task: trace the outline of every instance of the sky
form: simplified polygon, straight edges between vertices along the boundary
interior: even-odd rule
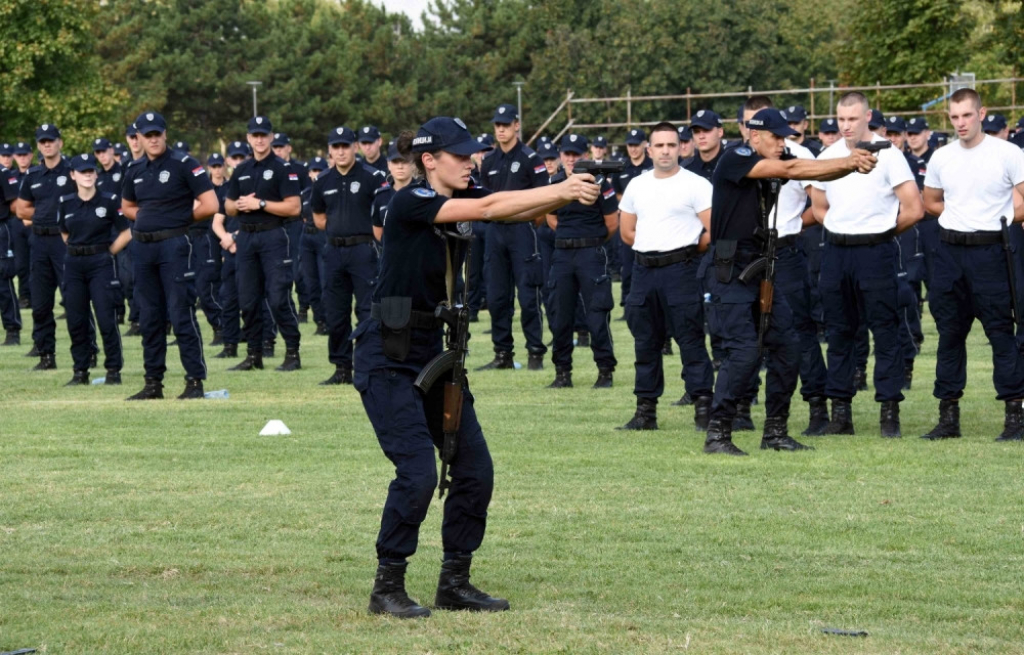
[[[376,4],[382,4],[387,11],[392,12],[402,12],[408,15],[412,20],[416,28],[422,27],[419,19],[420,15],[428,6],[429,0],[372,0]]]

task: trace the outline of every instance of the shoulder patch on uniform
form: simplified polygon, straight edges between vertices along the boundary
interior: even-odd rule
[[[412,190],[412,193],[417,196],[423,198],[432,198],[437,195],[434,190],[420,187]]]
[[[735,153],[741,156],[748,157],[752,155],[753,151],[748,147],[744,146],[740,146],[735,148]]]

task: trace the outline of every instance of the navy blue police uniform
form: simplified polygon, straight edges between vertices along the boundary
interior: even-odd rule
[[[54,307],[56,290],[63,286],[63,271],[66,248],[57,225],[57,215],[60,197],[75,192],[77,188],[70,175],[71,170],[67,161],[62,157],[52,168],[44,163],[30,168],[21,183],[19,198],[34,203],[34,213],[32,218],[31,255],[31,271],[33,331],[33,341],[41,359],[40,368],[50,368],[56,348]],[[36,141],[60,139],[60,133],[55,125],[43,124],[36,131]]]
[[[631,287],[631,280],[633,269],[633,249],[622,242],[617,230],[608,247],[610,249],[617,249],[621,273],[621,300],[620,305],[625,306]],[[633,163],[629,157],[624,158],[625,167],[622,172],[615,175],[611,180],[612,187],[617,197],[621,198],[631,180],[643,173],[653,169],[653,160],[645,153],[642,161],[638,164]],[[628,132],[625,141],[626,145],[641,145],[646,139],[646,135],[643,129],[634,128]]]
[[[491,317],[491,338],[496,356],[489,368],[511,368],[514,347],[512,328],[514,293],[518,295],[523,331],[532,369],[540,369],[547,349],[544,343],[541,311],[543,278],[542,262],[535,228],[530,222],[493,222],[488,229],[485,258],[488,306]],[[534,151],[517,140],[507,153],[498,147],[482,161],[480,173],[480,184],[493,191],[521,190],[547,186],[548,180],[543,162]],[[499,105],[492,119],[492,123],[510,124],[519,118],[513,105]]]
[[[133,257],[136,299],[139,305],[146,385],[161,385],[166,369],[166,323],[170,322],[178,342],[179,356],[186,375],[186,398],[190,390],[200,390],[207,373],[200,329],[195,315],[196,293],[196,251],[189,233],[193,222],[193,203],[201,194],[214,190],[207,172],[196,159],[169,148],[155,158],[144,157],[131,165],[126,173],[123,199],[139,206],[133,228]],[[135,124],[140,134],[166,131],[166,121],[156,112],[147,112],[138,117]]]
[[[221,247],[222,260],[219,293],[219,301],[221,308],[221,335],[225,348],[223,352],[217,355],[218,358],[230,358],[233,351],[237,354],[237,346],[242,339],[241,319],[237,275],[236,270],[237,252],[232,252]],[[225,203],[229,183],[225,183],[214,188],[218,201],[218,212],[224,216],[223,227],[226,233],[237,236],[239,219],[226,213]],[[248,152],[245,142],[235,141],[227,146],[227,157],[247,156]]]
[[[19,220],[13,220],[8,223],[8,228],[12,235],[14,244],[15,263],[17,268],[19,305],[23,308],[31,308],[31,241],[32,229]],[[19,141],[13,144],[12,151],[14,155],[32,155],[32,149],[28,143]],[[27,173],[27,169],[22,172],[18,166],[14,165],[11,170],[18,181],[18,187],[20,191],[20,184]]]
[[[741,281],[738,275],[762,254],[764,230],[779,193],[771,181],[751,178],[746,176],[763,157],[745,144],[721,153],[712,181],[711,247],[701,264],[698,276],[703,282],[709,329],[719,337],[724,356],[716,379],[705,451],[745,454],[731,445],[731,426],[737,412],[737,404],[747,399],[751,381],[756,375],[762,359],[758,346],[759,312],[759,280]],[[770,323],[762,341],[768,351],[768,368],[765,401],[767,437],[771,422],[781,422],[784,431],[799,370],[800,344],[785,294],[775,294]],[[762,128],[783,131],[790,129],[777,110],[762,109],[751,120],[768,121],[766,112],[773,112],[779,124],[769,123]]]
[[[323,306],[328,329],[328,359],[336,368],[337,380],[331,379],[329,383],[348,383],[351,379],[353,345],[351,318],[354,298],[357,321],[362,322],[369,318],[371,296],[377,273],[377,252],[372,226],[372,211],[374,196],[386,182],[386,176],[380,171],[355,159],[349,170],[343,174],[336,167],[332,167],[319,176],[313,185],[310,203],[313,214],[326,214],[326,245],[323,256],[324,261]],[[354,144],[356,137],[352,129],[341,126],[328,133],[328,144]]]
[[[488,267],[485,266],[487,251],[487,238],[490,228],[490,221],[474,221],[471,226],[474,239],[474,246],[471,250],[471,257],[468,274],[470,287],[468,301],[471,322],[479,321],[478,315],[481,310],[487,308]],[[494,139],[492,135],[484,133],[478,136],[477,141],[487,148],[493,148]],[[475,167],[473,175],[474,180],[480,180],[479,167]],[[483,159],[489,157],[493,151],[489,150],[481,153]]]
[[[311,204],[311,200],[313,185],[311,184],[300,192],[303,232],[301,241],[300,260],[307,299],[313,313],[313,318],[318,327],[318,333],[327,334],[325,313],[322,302],[323,285],[326,280],[324,272],[324,252],[326,245],[326,233],[315,226]],[[309,169],[320,174],[329,167],[323,157],[315,157],[309,164]]]
[[[13,202],[17,199],[20,181],[14,171],[0,166],[0,320],[6,333],[5,345],[12,346],[20,344],[20,333],[22,326],[17,292],[14,282],[17,272],[17,260],[15,252],[17,234],[12,228],[15,223],[21,223],[12,211]]]
[[[236,268],[240,307],[246,333],[248,354],[262,363],[264,347],[264,318],[261,301],[264,297],[289,352],[297,358],[301,340],[297,316],[290,292],[293,281],[293,259],[298,253],[283,219],[262,209],[238,213]],[[228,184],[227,199],[234,201],[251,193],[261,201],[279,201],[299,196],[299,174],[291,165],[271,152],[261,160],[247,159],[236,168]],[[272,134],[269,118],[259,116],[249,120],[248,133]]]
[[[193,222],[189,229],[196,253],[196,287],[200,306],[215,334],[215,341],[224,339],[221,335],[223,318],[219,292],[222,269],[222,249],[218,239],[211,229],[213,218]],[[224,166],[224,159],[218,152],[207,157],[207,165],[217,165]],[[213,185],[219,201],[225,193],[226,183],[219,186]]]
[[[381,138],[380,130],[375,126],[369,125],[360,128],[358,137],[359,143],[372,143]],[[386,175],[388,173],[387,160],[385,155],[385,151],[381,150],[377,158],[373,163],[362,159],[362,163],[382,172]]]
[[[120,198],[115,194],[96,189],[91,199],[83,200],[78,193],[61,196],[58,212],[58,226],[63,234],[67,235],[63,293],[76,383],[87,381],[91,355],[90,322],[90,303],[95,315],[96,325],[103,341],[104,353],[103,367],[111,384],[119,382],[123,361],[121,340],[117,322],[117,305],[122,302],[116,257],[109,250],[115,238],[130,227],[121,210]],[[72,159],[71,167],[76,171],[99,170],[96,160],[91,155],[79,155]]]
[[[555,245],[548,282],[555,305],[553,333],[553,362],[556,368],[555,386],[571,386],[574,317],[577,300],[582,302],[591,336],[591,349],[599,371],[598,386],[611,386],[612,374],[617,364],[609,322],[611,310],[614,306],[605,245],[610,236],[605,220],[606,215],[618,213],[618,202],[610,182],[601,178],[601,198],[591,206],[575,201],[556,210]],[[587,151],[587,139],[581,135],[569,134],[562,138],[561,150],[583,154]],[[567,172],[562,170],[551,179],[551,185],[566,180]]]
[[[542,298],[549,327],[553,326],[554,302],[548,282],[554,251],[554,232],[545,219],[536,230],[538,241],[538,248],[541,258],[543,277],[543,293]],[[538,144],[537,155],[545,162],[552,159],[559,160],[558,148],[551,141],[545,141]],[[587,329],[582,312],[578,311],[582,320],[578,322],[577,328]],[[548,178],[550,184],[550,176]]]
[[[301,215],[293,217],[287,217],[283,219],[284,226],[289,234],[289,241],[292,251],[291,255],[293,272],[293,282],[301,311],[300,321],[306,320],[305,312],[309,305],[308,291],[303,278],[301,263],[301,244],[303,231],[303,223]],[[303,162],[291,157],[286,160],[292,167],[298,178],[300,193],[311,186],[307,168]],[[284,133],[275,133],[271,144],[272,148],[290,146],[290,138]]]
[[[139,326],[139,314],[138,303],[134,296],[134,266],[132,256],[134,248],[133,242],[129,242],[127,246],[116,254],[118,273],[121,284],[121,288],[127,302],[128,307],[127,320],[130,328],[124,336],[139,336],[141,332]],[[123,198],[125,180],[130,166],[145,159],[143,154],[138,160],[130,160],[126,157],[122,157],[122,175],[115,192]],[[137,135],[137,128],[131,123],[126,129],[126,136]]]

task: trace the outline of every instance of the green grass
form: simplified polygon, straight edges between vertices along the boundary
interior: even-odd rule
[[[492,616],[438,612],[425,621],[402,622],[365,613],[375,565],[374,541],[391,468],[381,453],[354,389],[316,386],[330,374],[325,340],[305,324],[302,372],[228,373],[232,361],[209,359],[207,390],[228,388],[230,400],[123,402],[143,385],[139,339],[128,338],[124,387],[62,388],[71,375],[66,328],[59,322],[57,372],[31,373],[25,347],[0,349],[0,651],[30,646],[58,653],[1024,653],[1024,524],[1021,509],[1022,444],[994,444],[1003,416],[991,386],[991,355],[979,325],[972,336],[969,384],[963,407],[964,439],[936,444],[915,438],[935,425],[938,403],[930,396],[936,340],[932,319],[925,317],[927,338],[902,415],[904,440],[878,438],[878,407],[868,392],[854,400],[858,436],[809,439],[816,452],[785,454],[757,451],[759,434],[741,433],[735,440],[751,457],[703,456],[690,409],[667,404],[682,394],[678,357],[666,358],[668,387],[659,412],[660,431],[640,434],[613,430],[632,416],[632,342],[624,322],[613,322],[619,363],[614,390],[590,390],[597,371],[588,351],[575,353],[575,389],[547,391],[554,370],[474,373],[470,378],[497,469],[486,542],[475,558],[474,583],[511,601],[513,612]],[[407,581],[412,596],[431,603],[440,559],[440,504],[434,500]],[[261,438],[257,432],[271,418],[284,419],[293,435]],[[489,337],[477,333],[470,364],[483,365],[491,356]],[[170,348],[167,395],[180,392],[182,370]],[[867,630],[865,639],[823,635],[821,627]],[[791,430],[806,426],[806,404],[795,402]]]

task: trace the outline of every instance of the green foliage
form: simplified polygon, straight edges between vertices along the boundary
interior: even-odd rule
[[[98,17],[95,3],[70,0],[5,0],[0,6],[0,59],[4,64],[0,69],[0,113],[5,138],[32,140],[36,126],[44,122],[56,124],[62,129],[66,150],[72,152],[87,149],[92,139],[107,135],[108,127],[115,122],[118,107],[126,101],[127,93],[111,84],[101,76],[99,59],[95,53],[95,41],[88,26]]]

